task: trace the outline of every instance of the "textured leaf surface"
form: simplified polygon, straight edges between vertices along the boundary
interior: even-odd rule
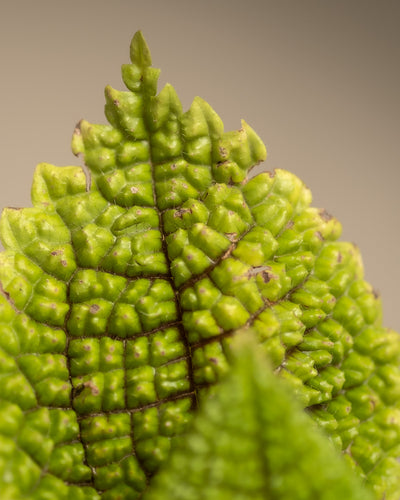
[[[248,178],[249,169],[266,158],[265,146],[245,121],[237,132],[224,132],[221,120],[208,104],[197,97],[185,114],[171,85],[156,94],[158,71],[151,67],[150,53],[140,32],[135,35],[131,45],[132,64],[122,66],[122,73],[128,92],[106,88],[106,115],[110,125],[94,125],[82,120],[73,134],[73,152],[83,157],[87,169],[39,164],[34,177],[31,208],[3,210],[0,231],[5,251],[0,254],[0,486],[6,498],[111,500],[140,498],[151,476],[168,457],[172,439],[184,430],[200,397],[228,370],[229,340],[235,332],[251,329],[270,358],[276,372],[289,381],[303,404],[380,498],[397,500],[400,487],[400,340],[397,333],[382,328],[380,302],[364,279],[359,252],[352,244],[337,241],[341,225],[325,212],[311,207],[311,193],[296,176],[282,169]]]
[[[168,465],[157,475],[145,496],[146,500],[262,500],[336,500],[342,498],[348,500],[372,500],[372,494],[361,486],[361,481],[355,476],[315,424],[302,410],[282,381],[276,378],[264,358],[260,356],[250,338],[236,339],[231,371],[197,415],[189,431],[172,452]]]

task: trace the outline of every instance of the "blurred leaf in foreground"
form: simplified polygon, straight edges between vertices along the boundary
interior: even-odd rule
[[[173,451],[167,466],[154,479],[146,495],[145,500],[331,500],[369,500],[374,497],[364,488],[349,466],[337,452],[327,438],[293,398],[285,383],[276,377],[247,334],[234,340],[235,353],[232,369],[227,377],[214,391],[195,418],[188,435],[181,439]]]

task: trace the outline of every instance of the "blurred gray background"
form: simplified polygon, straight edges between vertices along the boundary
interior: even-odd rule
[[[119,65],[129,61],[129,43],[135,31],[142,30],[151,49],[154,66],[162,68],[160,87],[168,81],[174,85],[186,110],[195,94],[208,101],[221,116],[227,130],[239,128],[242,117],[256,130],[266,144],[269,156],[262,169],[285,168],[297,174],[313,191],[314,205],[325,208],[343,223],[343,239],[356,243],[361,249],[368,279],[383,298],[385,324],[399,331],[400,235],[399,215],[400,145],[400,2],[396,0],[268,0],[226,1],[98,0],[38,1],[14,0],[0,6],[1,96],[0,148],[1,156],[0,206],[30,206],[30,187],[35,164],[44,161],[58,165],[80,164],[70,151],[70,139],[75,125],[81,118],[105,124],[103,90],[106,83],[123,90]]]

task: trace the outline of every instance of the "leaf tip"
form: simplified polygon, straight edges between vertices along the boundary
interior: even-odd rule
[[[133,64],[135,64],[141,68],[151,66],[151,56],[149,48],[147,44],[141,31],[140,30],[135,33],[132,39],[130,47],[130,57]]]
[[[84,153],[84,145],[81,130],[83,119],[76,124],[72,137],[71,144],[71,148],[74,155],[77,156],[80,154]]]
[[[246,121],[242,119],[241,122],[241,127],[245,132],[251,146],[253,157],[257,164],[262,162],[266,160],[267,156],[267,152],[266,147],[262,140],[250,125]]]

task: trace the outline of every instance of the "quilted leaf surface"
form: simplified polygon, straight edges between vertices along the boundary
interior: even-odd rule
[[[35,173],[32,190],[33,208],[3,210],[0,232],[5,251],[0,254],[0,434],[0,485],[7,498],[111,500],[140,498],[151,477],[167,459],[173,437],[182,434],[202,395],[229,370],[229,345],[233,335],[250,329],[270,359],[277,374],[289,381],[301,402],[380,498],[397,500],[400,487],[400,339],[398,333],[382,328],[380,301],[364,279],[359,252],[352,244],[337,241],[341,225],[324,211],[311,207],[311,193],[297,177],[281,169],[248,178],[249,170],[267,157],[262,141],[244,121],[239,131],[224,132],[220,118],[207,103],[197,97],[186,113],[170,84],[157,94],[158,70],[151,67],[150,53],[140,32],[131,41],[131,63],[121,69],[127,92],[106,88],[106,116],[110,125],[95,125],[81,120],[71,142],[75,154],[82,156],[87,169],[39,164]]]

